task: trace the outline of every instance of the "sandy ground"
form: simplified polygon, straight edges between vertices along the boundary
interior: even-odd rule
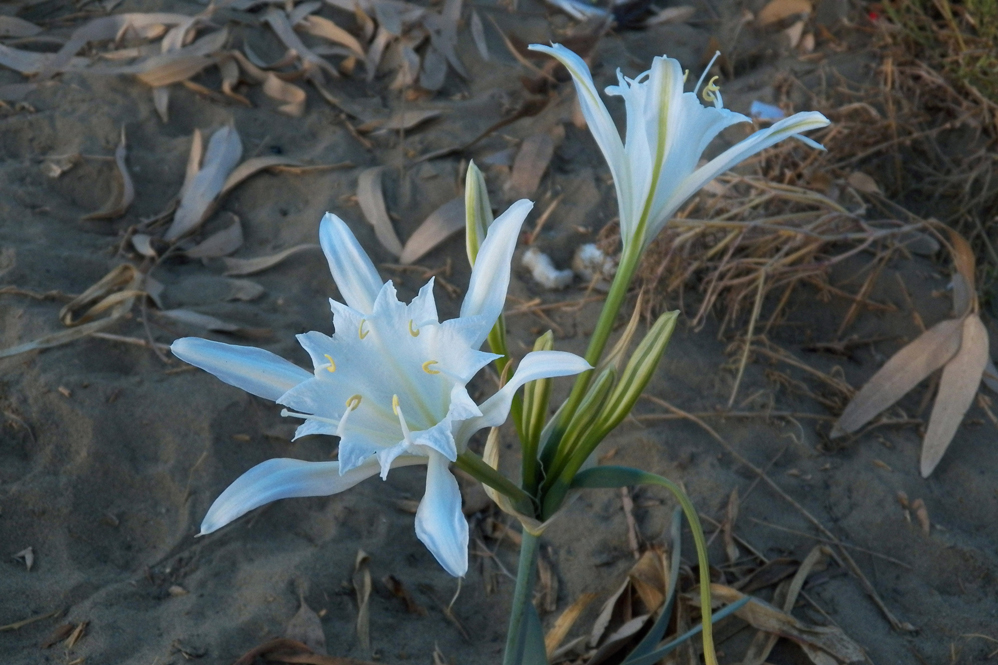
[[[201,662],[228,663],[269,638],[280,636],[299,606],[298,591],[321,616],[329,654],[368,658],[353,629],[357,611],[350,580],[358,550],[368,552],[374,585],[370,609],[372,654],[386,663],[429,662],[435,648],[454,664],[496,663],[500,659],[512,582],[477,555],[453,609],[467,636],[442,614],[457,587],[416,539],[407,507],[422,494],[422,469],[395,470],[387,483],[373,479],[340,496],[279,502],[203,539],[193,538],[209,504],[240,473],[270,457],[328,460],[335,441],[318,436],[289,443],[293,427],[274,406],[143,348],[99,339],[0,360],[0,626],[59,610],[63,614],[0,634],[0,660],[11,665],[71,662],[166,665],[199,656]],[[388,163],[389,204],[404,239],[430,211],[461,192],[462,162],[457,156],[407,168],[400,187],[398,136],[376,136],[367,151],[313,90],[302,118],[282,116],[256,91],[255,108],[222,105],[175,86],[169,124],[157,118],[148,89],[132,79],[66,75],[26,97],[31,108],[6,109],[0,119],[0,284],[38,292],[80,293],[125,259],[117,250],[124,229],[164,208],[181,185],[192,131],[234,124],[248,156],[279,152],[308,164],[352,163],[355,167],[302,174],[262,174],[226,198],[221,210],[240,216],[247,240],[237,255],[250,258],[316,239],[318,220],[329,209],[346,218],[377,262],[390,262],[352,198],[361,167]],[[931,480],[918,476],[919,429],[882,427],[842,446],[826,441],[827,420],[708,419],[719,435],[842,541],[900,561],[893,562],[858,549],[852,555],[892,613],[918,631],[895,632],[849,571],[834,565],[805,590],[877,664],[982,662],[996,645],[972,633],[998,637],[998,503],[996,430],[975,406]],[[625,424],[599,453],[683,482],[703,514],[720,520],[733,488],[743,497],[736,533],[768,558],[803,558],[818,542],[813,524],[700,427],[684,419]],[[226,288],[218,265],[172,259],[156,269],[168,306],[191,308],[272,333],[259,341],[212,334],[216,339],[258,344],[305,366],[307,358],[292,336],[302,331],[331,329],[326,297],[338,295],[319,252],[309,252],[252,278],[266,290],[253,302],[222,302]],[[917,329],[894,273],[903,277],[919,313],[930,325],[947,314],[944,268],[922,258],[889,265],[870,297],[898,306],[895,313],[862,313],[852,332],[862,338],[889,336],[890,340],[857,349],[852,359],[801,351],[802,345],[831,339],[850,303],[801,292],[773,339],[815,367],[859,385]],[[619,493],[595,490],[580,497],[545,535],[544,548],[560,583],[559,611],[585,591],[608,596],[632,564]],[[564,121],[564,135],[541,189],[568,193],[539,242],[562,265],[585,237],[576,227],[596,231],[615,214],[612,184],[587,132]],[[482,62],[463,33],[460,52],[472,75],[466,83],[452,77],[434,105],[453,115],[406,136],[405,149],[415,155],[452,144],[455,131],[472,136],[495,120],[494,110],[519,94],[518,68],[492,33],[493,62]],[[681,324],[650,392],[689,412],[710,411],[726,402],[733,379],[714,323],[697,332]],[[609,84],[615,62],[633,74],[660,52],[695,63],[712,33],[707,27],[679,25],[609,36],[599,47],[598,79]],[[89,158],[56,180],[43,173],[43,157],[73,153],[111,155],[124,124],[138,197],[126,216],[114,221],[80,221],[105,201],[110,164]],[[0,294],[0,349],[59,330],[59,301]],[[740,391],[746,411],[764,412],[771,400],[782,411],[832,415],[823,405],[771,382],[764,365],[751,365]],[[638,530],[648,544],[665,539],[673,502],[653,490],[634,492]],[[556,105],[537,118],[520,121],[469,152],[480,160],[551,123],[571,119],[570,105]],[[757,68],[730,86],[727,104],[742,112],[780,66],[779,53],[764,53]],[[559,348],[580,351],[598,310],[591,304],[577,312],[553,311]],[[542,6],[530,2],[521,16],[492,12],[525,40],[549,39]],[[419,262],[433,269],[452,261],[451,283],[467,284],[463,240],[453,238]],[[512,349],[519,354],[547,324],[529,314],[510,318]],[[397,105],[382,83],[335,82],[344,97]],[[510,292],[518,298],[573,299],[585,295],[580,288],[550,296],[517,271]],[[199,332],[149,313],[150,334],[160,343]],[[379,581],[391,574],[403,582],[428,614],[411,614]],[[86,633],[75,645],[40,646],[58,625],[86,623]],[[923,499],[933,526],[928,534],[906,516],[896,496]],[[182,2],[125,2],[117,10],[198,12],[202,5]],[[422,284],[419,274],[383,268],[406,299]],[[723,663],[739,662],[749,630],[720,645]],[[797,648],[782,643],[769,659],[774,663],[805,663]],[[134,319],[109,331],[144,339],[138,308]],[[514,570],[517,553],[507,543],[496,550],[501,566]],[[460,301],[437,291],[443,317],[456,316]],[[797,616],[818,625],[828,622],[808,605]],[[498,204],[503,172],[488,171]],[[34,559],[31,569],[13,556],[30,546]],[[0,70],[0,84],[21,82],[20,74]],[[916,412],[924,387],[902,403]],[[725,560],[719,539],[712,548],[714,564]],[[595,605],[575,629],[588,631]],[[665,412],[643,402],[640,415]],[[487,378],[478,379],[480,395],[492,390]],[[854,266],[831,278],[844,282]]]

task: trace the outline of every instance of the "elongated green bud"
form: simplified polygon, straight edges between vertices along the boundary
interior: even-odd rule
[[[493,220],[492,212],[485,180],[480,170],[472,161],[469,165],[466,176],[465,192],[466,214],[466,240],[467,252],[470,264],[474,266],[478,251],[486,236],[487,231]]]
[[[552,381],[549,377],[530,382],[524,386],[523,409],[523,423],[522,430],[531,447],[536,449],[546,419]],[[535,340],[533,351],[549,351],[553,349],[554,343],[553,333],[549,330]]]
[[[557,459],[567,461],[578,446],[589,434],[605,408],[608,397],[614,387],[616,372],[611,366],[601,372],[591,384],[576,413],[570,421],[560,444]]]
[[[600,434],[598,438],[602,439],[628,415],[655,371],[674,330],[678,316],[678,310],[661,315],[632,354],[617,384],[605,404],[594,426]]]

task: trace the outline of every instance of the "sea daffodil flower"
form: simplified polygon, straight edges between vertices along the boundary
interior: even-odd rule
[[[709,143],[724,129],[735,124],[752,121],[747,117],[723,108],[720,92],[711,80],[703,93],[704,101],[713,103],[707,107],[696,97],[703,77],[692,92],[684,92],[685,76],[677,60],[663,56],[654,58],[651,69],[631,80],[618,73],[619,85],[606,88],[607,95],[624,97],[626,113],[626,145],[622,140],[595,86],[588,65],[576,54],[558,43],[551,46],[532,44],[529,49],[547,53],[561,62],[572,76],[584,117],[611,170],[618,198],[622,239],[625,249],[636,245],[639,251],[646,247],[683,204],[712,179],[751,156],[789,137],[794,137],[819,150],[824,148],[800,133],[827,126],[830,122],[819,112],[798,113],[754,133],[699,168],[698,163]]]
[[[265,350],[191,338],[178,339],[171,347],[174,355],[241,389],[288,407],[281,414],[305,419],[295,435],[323,434],[340,436],[338,462],[271,459],[244,473],[214,501],[202,523],[201,534],[213,532],[256,507],[281,498],[328,495],[341,492],[380,472],[383,479],[393,467],[427,464],[426,489],[415,518],[416,534],[450,575],[464,576],[468,565],[468,525],[461,511],[461,493],[448,465],[464,451],[471,436],[479,429],[501,425],[508,415],[515,390],[531,380],[576,374],[591,367],[582,359],[570,353],[547,351],[526,354],[508,383],[480,405],[473,402],[465,386],[480,369],[499,356],[478,350],[502,312],[510,275],[510,263],[520,228],[533,204],[521,200],[493,222],[479,252],[459,318],[439,322],[430,280],[408,306],[398,300],[392,282],[383,283],[370,259],[342,219],[327,213],[320,224],[320,242],[345,304],[330,299],[335,332],[331,337],[315,331],[296,336],[312,359],[311,373]]]

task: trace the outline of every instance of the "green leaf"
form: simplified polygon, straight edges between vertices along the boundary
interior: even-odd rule
[[[690,499],[678,485],[659,475],[627,467],[611,466],[601,466],[582,471],[575,475],[570,486],[574,489],[589,488],[617,488],[644,484],[664,487],[673,493],[690,523],[692,533],[697,549],[700,577],[701,609],[704,620],[703,639],[705,661],[709,665],[716,665],[717,661],[713,641],[711,626],[710,575],[706,544],[697,512]]]

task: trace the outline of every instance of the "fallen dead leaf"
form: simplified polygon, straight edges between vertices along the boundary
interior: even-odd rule
[[[231,215],[233,221],[229,226],[213,234],[194,247],[185,251],[184,254],[193,258],[217,258],[230,255],[242,246],[244,240],[241,222],[237,216]],[[133,244],[136,239],[133,235]]]
[[[370,652],[370,611],[369,602],[372,586],[369,564],[370,557],[362,550],[358,550],[355,560],[355,565],[352,580],[358,606],[358,613],[356,627],[358,638],[362,647],[366,652]]]
[[[944,367],[937,395],[923,442],[921,458],[921,471],[923,478],[927,478],[936,467],[952,441],[957,429],[971,405],[980,385],[983,373],[989,357],[988,331],[977,314],[972,313],[962,321],[962,341],[958,353]]]
[[[237,131],[232,126],[225,126],[215,132],[209,141],[200,170],[184,185],[180,202],[171,225],[163,237],[168,241],[173,241],[194,230],[204,222],[216,198],[222,190],[226,181],[239,162],[242,154],[242,145]]]
[[[812,9],[812,5],[811,0],[772,0],[756,15],[756,23],[763,27],[782,20],[791,16],[800,14],[807,15],[811,13]]]
[[[545,646],[549,660],[561,644],[583,611],[596,597],[596,593],[585,593],[575,600],[569,607],[565,609],[545,636]]]
[[[284,250],[272,255],[250,258],[223,258],[224,272],[225,276],[244,276],[262,272],[279,264],[291,256],[305,250],[321,249],[318,244],[301,244]]]
[[[536,191],[554,153],[554,139],[548,133],[537,133],[524,140],[515,158],[511,175],[505,186],[505,192],[510,199],[530,198]]]
[[[34,561],[34,553],[32,547],[28,547],[13,555],[13,559],[22,561],[26,567],[28,573],[32,569]]]
[[[445,240],[465,227],[465,206],[463,197],[458,197],[446,203],[429,215],[407,241],[399,256],[399,262],[404,265],[409,265],[417,261]]]
[[[325,655],[327,654],[325,633],[323,629],[321,620],[315,611],[311,609],[305,601],[303,595],[299,594],[300,607],[285,629],[285,637],[302,643],[315,653]]]
[[[113,182],[113,191],[107,202],[101,209],[82,218],[85,220],[113,219],[122,216],[134,200],[135,196],[134,185],[126,164],[127,147],[125,130],[124,125],[121,130],[121,137],[115,153],[116,177]]]
[[[374,228],[376,236],[383,247],[392,254],[397,257],[403,252],[403,247],[395,231],[385,205],[382,184],[382,174],[385,167],[373,167],[364,170],[358,178],[357,193],[358,202],[366,219]]]
[[[849,403],[833,427],[831,434],[832,438],[855,432],[881,412],[893,404],[928,376],[951,360],[960,349],[964,323],[954,319],[947,319],[935,325],[899,351],[868,381]]]

